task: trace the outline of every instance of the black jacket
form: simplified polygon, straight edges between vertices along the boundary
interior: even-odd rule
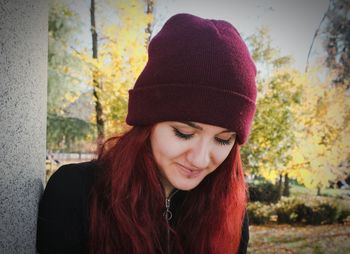
[[[72,164],[63,166],[52,175],[46,187],[39,206],[37,238],[37,249],[40,254],[71,253],[77,254],[82,253],[87,253],[88,231],[88,208],[89,206],[88,201],[90,191],[96,177],[97,165],[93,162],[84,162],[86,163]],[[242,237],[239,250],[239,254],[246,253],[249,237],[248,219],[246,215],[242,229]],[[180,195],[176,194],[176,200],[172,204],[177,205],[182,194]]]

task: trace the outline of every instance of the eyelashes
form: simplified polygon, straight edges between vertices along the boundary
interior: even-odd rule
[[[173,132],[174,130],[175,136],[176,136],[182,139],[187,140],[193,137],[194,134],[185,134],[181,132],[177,129],[173,127]]]
[[[230,145],[234,139],[231,137],[230,139],[226,140],[225,140],[215,137],[216,142],[221,145]]]
[[[181,139],[186,140],[192,139],[191,138],[195,135],[193,134],[187,134],[183,133],[174,127],[172,127],[175,135],[176,136]],[[233,135],[230,139],[226,140],[215,137],[215,140],[217,144],[222,145],[228,145],[232,144],[232,143],[235,139],[235,135]]]

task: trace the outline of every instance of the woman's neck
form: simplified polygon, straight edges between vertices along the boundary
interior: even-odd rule
[[[165,185],[163,183],[163,186],[165,190],[165,197],[168,198],[169,198],[169,197],[171,193],[174,189],[174,187],[173,186]]]
[[[165,193],[165,197],[168,198],[172,191],[175,189],[165,177],[161,176],[160,177],[160,181],[164,189]]]

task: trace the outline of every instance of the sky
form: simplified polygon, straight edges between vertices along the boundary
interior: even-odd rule
[[[233,0],[166,0],[156,0],[154,35],[157,32],[168,18],[177,13],[190,13],[205,18],[226,20],[235,26],[244,39],[254,33],[260,26],[268,26],[270,30],[270,34],[272,38],[272,46],[281,49],[281,55],[291,55],[294,59],[293,66],[303,72],[305,68],[308,52],[315,32],[319,25],[322,18],[328,7],[329,0]],[[83,20],[89,21],[89,0],[75,0],[72,6],[81,16]],[[90,33],[87,22],[84,29],[88,41],[90,42]],[[320,47],[316,42],[313,52],[316,54]],[[96,0],[97,4],[100,1]],[[98,22],[99,17],[96,17]]]

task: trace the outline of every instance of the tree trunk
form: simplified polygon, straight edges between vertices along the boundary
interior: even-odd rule
[[[148,35],[148,36],[145,43],[146,43],[146,48],[147,48],[151,38],[153,30],[153,27],[151,22],[150,21],[147,25],[147,26],[145,30]],[[146,12],[148,15],[153,14],[154,10],[154,0],[146,0],[147,6],[147,10]]]
[[[321,187],[319,186],[317,186],[317,196],[320,196],[321,194]]]
[[[93,95],[95,99],[96,122],[97,130],[97,143],[99,146],[102,142],[104,138],[104,126],[103,113],[103,109],[99,95],[100,89],[101,91],[102,86],[98,80],[97,77],[97,70],[93,70],[92,74],[93,84]],[[91,0],[90,15],[91,19],[91,23],[92,45],[92,55],[94,59],[98,59],[98,44],[96,28],[95,15],[95,0]]]
[[[278,184],[277,188],[278,186],[278,200],[280,200],[282,195],[282,174],[280,174]]]
[[[283,196],[289,197],[290,193],[289,186],[289,179],[288,174],[289,173],[285,174],[284,181]]]

